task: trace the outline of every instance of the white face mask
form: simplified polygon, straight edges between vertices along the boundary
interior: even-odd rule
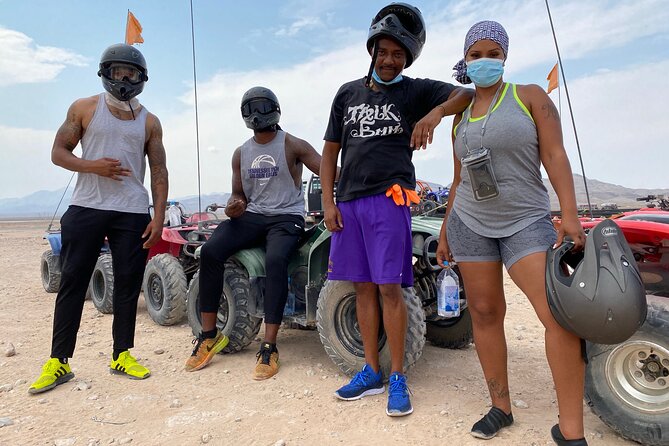
[[[125,111],[131,111],[132,106],[132,111],[136,111],[140,109],[141,105],[137,98],[133,98],[128,101],[121,101],[117,99],[107,92],[105,92],[105,98],[106,104],[117,109]]]

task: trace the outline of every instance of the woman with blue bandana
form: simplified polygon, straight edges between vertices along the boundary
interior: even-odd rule
[[[550,433],[556,444],[563,446],[588,445],[583,436],[583,403],[584,365],[581,340],[560,326],[552,316],[547,301],[545,282],[546,250],[570,236],[577,250],[584,246],[585,236],[578,220],[573,180],[569,161],[563,145],[560,117],[552,101],[538,85],[519,85],[503,82],[503,72],[508,53],[509,37],[499,22],[483,21],[472,26],[465,39],[464,58],[454,67],[456,80],[464,84],[475,83],[475,97],[465,112],[454,119],[454,177],[447,210],[442,227],[437,255],[440,265],[446,260],[456,261],[463,277],[474,329],[474,340],[492,401],[491,410],[472,427],[471,434],[476,438],[491,439],[503,428],[513,423],[508,381],[507,350],[504,332],[505,303],[502,266],[530,301],[545,329],[546,352],[556,389],[560,418]],[[549,197],[541,177],[542,164],[558,197],[562,213],[562,225],[557,233],[551,223]]]

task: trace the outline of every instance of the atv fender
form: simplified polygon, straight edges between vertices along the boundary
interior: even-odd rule
[[[61,241],[61,236],[60,231],[56,233],[49,233],[45,236],[50,245],[53,256],[59,256],[62,244]]]
[[[263,249],[259,248],[242,249],[230,258],[237,260],[246,270],[250,279],[260,277],[266,277],[265,266],[265,253]]]

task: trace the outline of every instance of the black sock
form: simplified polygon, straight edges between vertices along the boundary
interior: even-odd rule
[[[205,339],[210,339],[215,338],[218,332],[217,328],[212,329],[214,330],[206,331],[202,331],[202,337]]]
[[[68,362],[68,358],[66,357],[62,358],[55,358],[58,359],[61,364],[67,364]]]
[[[263,341],[261,345],[261,349],[265,348],[269,348],[271,353],[276,352],[278,353],[278,350],[276,346],[276,343],[270,343],[266,341]]]
[[[127,351],[127,349],[117,350],[119,349],[114,349],[113,352],[113,360],[118,360],[119,354],[125,351]]]

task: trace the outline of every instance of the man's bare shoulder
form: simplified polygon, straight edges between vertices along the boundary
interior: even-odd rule
[[[97,103],[99,99],[99,95],[95,95],[89,97],[81,98],[74,101],[70,107],[70,110],[82,116],[84,116],[88,114],[92,114],[97,106]]]
[[[311,145],[306,141],[291,134],[286,132],[286,140],[285,138],[286,147],[295,148],[299,149],[307,147],[311,147]]]

